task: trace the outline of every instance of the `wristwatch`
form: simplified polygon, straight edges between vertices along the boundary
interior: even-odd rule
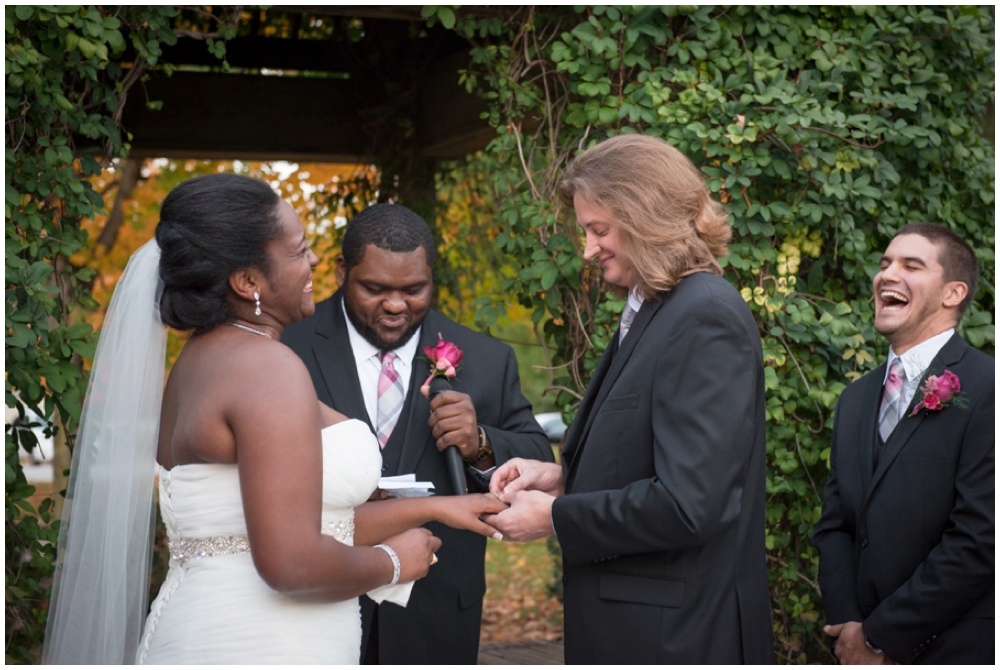
[[[874,653],[879,655],[883,654],[883,650],[880,648],[874,645],[869,636],[866,633],[864,638],[866,646]]]
[[[477,463],[493,453],[493,449],[485,430],[481,425],[478,425],[479,444],[476,454],[470,459],[464,459],[467,463],[472,464]]]

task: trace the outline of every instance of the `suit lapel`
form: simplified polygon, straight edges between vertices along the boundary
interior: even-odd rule
[[[363,420],[371,428],[371,421],[366,407],[348,334],[347,326],[342,304],[342,291],[337,291],[331,300],[326,314],[317,322],[316,333],[322,337],[312,349],[334,408],[349,417]]]
[[[858,450],[860,469],[865,492],[870,490],[872,479],[874,454],[878,446],[877,421],[883,386],[880,382],[885,377],[885,363],[869,375],[870,385],[861,396],[861,406],[858,410],[861,449]],[[843,408],[848,411],[851,409]]]
[[[588,396],[591,388],[597,386],[597,391],[584,419],[583,427],[574,447],[574,453],[570,464],[571,472],[579,461],[580,449],[584,443],[597,413],[629,359],[643,333],[656,313],[665,301],[649,299],[643,302],[642,306],[636,315],[628,334],[615,351],[616,340],[608,347],[611,352],[610,356],[606,350],[601,362],[605,363],[605,358],[609,359],[606,372],[601,379],[597,378],[598,367],[588,389]],[[617,340],[619,330],[615,332]]]
[[[576,417],[569,428],[563,445],[562,459],[566,473],[572,465],[584,431],[584,423],[589,428],[590,423],[589,418],[592,414],[591,410],[594,404],[594,400],[609,369],[616,350],[619,331],[616,331],[612,342],[605,350],[599,360],[577,411]]]
[[[922,411],[916,416],[910,416],[919,400],[921,395],[918,384],[918,389],[910,403],[903,418],[896,427],[884,446],[878,465],[873,474],[871,485],[868,491],[868,497],[881,480],[892,463],[896,459],[915,432],[928,415],[928,411]],[[968,346],[956,333],[945,345],[934,358],[921,379],[920,385],[931,374],[941,374],[946,368],[959,362],[963,356]]]

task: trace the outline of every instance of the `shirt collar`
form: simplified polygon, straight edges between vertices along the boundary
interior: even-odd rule
[[[627,303],[635,312],[638,312],[644,301],[643,297],[638,292],[636,287],[633,287],[628,294]]]
[[[373,357],[377,357],[381,352],[369,342],[358,332],[346,311],[346,306],[342,301],[342,307],[347,327],[350,344],[357,366]],[[392,350],[397,360],[406,366],[411,366],[420,340],[421,328],[418,328],[411,338],[402,346]]]
[[[900,359],[906,374],[906,379],[910,381],[918,380],[928,368],[933,360],[955,332],[955,328],[951,328],[930,338],[911,348],[901,355],[897,355],[890,345],[886,369],[886,379],[891,365],[896,358]]]

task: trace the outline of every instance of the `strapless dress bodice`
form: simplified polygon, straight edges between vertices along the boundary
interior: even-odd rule
[[[294,597],[272,590],[257,573],[250,552],[237,464],[187,464],[160,471],[160,506],[171,550],[170,569],[147,617],[145,629],[136,657],[137,663],[198,664],[245,664],[282,663],[338,664],[357,663],[361,641],[361,619],[357,597],[335,603]],[[351,419],[322,430],[323,467],[322,532],[352,545],[354,507],[366,501],[377,485],[381,470],[381,455],[376,438],[364,422]]]
[[[160,491],[161,511],[169,540],[245,536],[247,532],[237,464],[181,464],[170,470],[160,469]],[[349,543],[353,534],[346,534],[353,518],[353,508],[365,502],[377,485],[381,470],[381,456],[377,442],[366,423],[358,420],[349,420],[325,428],[322,432],[323,466],[323,531]]]

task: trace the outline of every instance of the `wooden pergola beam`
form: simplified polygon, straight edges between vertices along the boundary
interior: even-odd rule
[[[163,102],[158,112],[132,96],[123,117],[124,129],[133,134],[131,156],[139,157],[237,158],[241,159],[360,163],[373,161],[367,135],[362,129],[372,123],[351,81],[338,79],[185,72],[176,72],[170,77],[154,71],[144,89],[150,100]],[[496,133],[480,116],[486,105],[457,86],[455,71],[446,65],[430,78],[423,92],[423,111],[417,125],[417,149],[422,158],[441,160],[459,158],[484,147]]]
[[[169,78],[161,71],[151,71],[142,88],[135,87],[124,110],[123,126],[132,136],[132,157],[178,157],[383,163],[386,157],[403,152],[413,160],[442,160],[459,158],[484,147],[496,133],[482,118],[485,102],[458,85],[459,71],[469,65],[468,43],[454,33],[438,28],[414,35],[411,22],[420,20],[420,7],[299,7],[270,8],[273,13],[363,17],[364,29],[360,39],[344,40],[339,27],[329,39],[294,39],[253,35],[237,36],[226,43],[226,61],[232,71],[223,73],[219,62],[198,39],[182,38],[164,50],[162,62],[178,68]]]

